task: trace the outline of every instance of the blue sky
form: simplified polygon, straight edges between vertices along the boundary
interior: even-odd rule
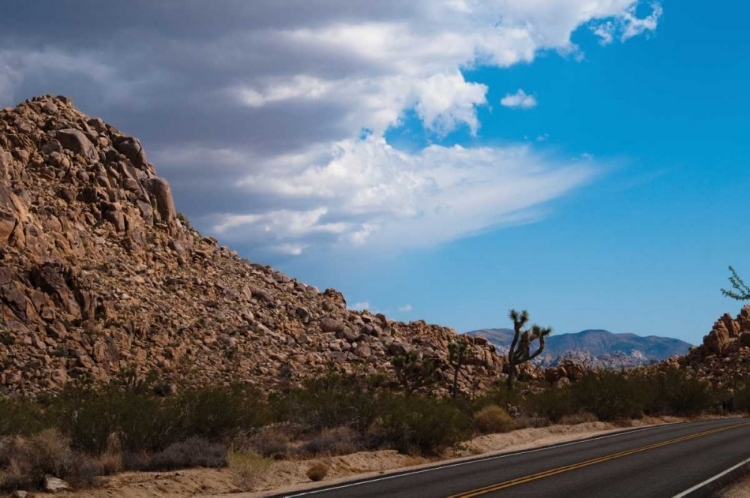
[[[411,251],[385,265],[364,263],[359,271],[346,274],[290,262],[282,267],[293,273],[343,288],[350,301],[365,301],[389,311],[408,301],[414,310],[403,315],[449,324],[460,330],[507,326],[505,312],[510,307],[527,308],[539,322],[554,325],[558,332],[572,332],[588,328],[671,336],[697,344],[722,312],[738,310],[738,304],[721,296],[718,289],[725,286],[729,263],[750,276],[748,213],[750,178],[748,129],[750,72],[747,32],[736,4],[667,3],[655,34],[601,47],[589,31],[581,27],[572,38],[585,50],[585,59],[577,62],[550,52],[530,63],[507,68],[485,68],[465,72],[468,79],[489,85],[488,100],[493,108],[480,110],[481,129],[475,138],[459,132],[444,140],[451,143],[544,141],[537,145],[554,153],[573,157],[588,153],[603,161],[596,179],[576,193],[547,205],[548,217],[535,223],[492,231],[428,250]],[[404,149],[433,140],[414,119],[409,126],[390,131],[394,142]],[[535,96],[539,105],[527,110],[500,107],[500,98],[520,88]]]
[[[216,0],[209,11],[200,0],[133,0],[102,5],[94,0],[65,4],[41,0],[32,7],[19,2],[5,8],[0,24],[0,107],[43,93],[68,94],[81,109],[141,138],[158,172],[172,184],[177,205],[202,232],[213,234],[251,260],[271,264],[309,284],[341,290],[351,307],[367,307],[404,321],[422,319],[464,330],[508,326],[507,309],[528,308],[533,319],[562,333],[591,328],[677,337],[696,344],[723,312],[737,313],[739,304],[720,296],[731,264],[750,279],[747,194],[750,182],[747,133],[749,66],[745,21],[750,7],[728,2],[608,0],[432,0],[361,2],[338,0]],[[48,13],[41,23],[36,10]]]

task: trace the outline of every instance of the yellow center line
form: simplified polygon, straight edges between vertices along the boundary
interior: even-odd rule
[[[471,498],[518,485],[585,467],[619,458],[633,454],[693,439],[720,432],[742,426],[750,425],[746,422],[679,437],[669,440],[611,454],[581,462],[533,474],[477,489],[467,492],[454,495],[447,498]]]

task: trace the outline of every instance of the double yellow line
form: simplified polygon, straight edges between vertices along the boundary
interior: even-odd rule
[[[679,437],[669,440],[616,453],[569,465],[510,480],[493,485],[450,496],[449,498],[472,498],[533,481],[608,461],[649,450],[709,435],[750,424],[746,422]]]

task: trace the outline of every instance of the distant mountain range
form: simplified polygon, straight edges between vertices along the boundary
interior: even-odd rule
[[[654,336],[643,337],[630,333],[614,333],[604,330],[585,330],[577,333],[553,335],[547,338],[545,351],[539,358],[539,363],[546,365],[554,365],[565,359],[574,359],[592,367],[607,368],[627,368],[655,361],[660,361],[675,355],[685,355],[692,344],[673,338]],[[496,346],[500,352],[506,352],[512,341],[513,329],[499,328],[501,329],[484,329],[467,332],[468,335],[483,337]]]

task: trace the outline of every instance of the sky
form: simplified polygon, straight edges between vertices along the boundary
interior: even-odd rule
[[[737,2],[598,0],[254,0],[177,0],[113,2],[40,0],[4,4],[0,25],[0,108],[40,94],[68,94],[80,109],[140,138],[159,174],[171,182],[177,207],[197,228],[255,262],[269,264],[309,284],[342,291],[351,309],[369,309],[403,321],[423,319],[462,331],[509,326],[508,309],[528,309],[533,320],[563,333],[592,328],[675,337],[696,344],[723,312],[737,313],[741,305],[722,296],[730,264],[750,279],[748,214],[750,77],[746,23],[750,8]]]

